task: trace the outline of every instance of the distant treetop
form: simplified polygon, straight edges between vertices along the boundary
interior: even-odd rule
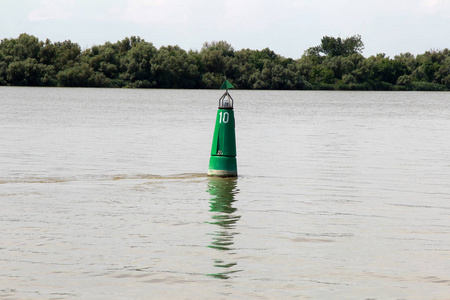
[[[316,55],[318,56],[322,53],[326,55],[331,57],[338,56],[343,56],[345,57],[357,53],[361,54],[364,48],[364,44],[361,39],[361,35],[355,35],[344,39],[325,36],[322,39],[320,45],[307,49],[306,52],[307,55]]]

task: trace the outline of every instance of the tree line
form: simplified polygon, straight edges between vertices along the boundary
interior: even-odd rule
[[[380,54],[366,58],[362,54],[364,45],[359,34],[345,39],[324,36],[319,45],[307,49],[299,59],[286,58],[267,48],[260,50],[243,49],[237,51],[226,41],[205,43],[200,51],[194,50],[185,51],[178,46],[163,46],[158,49],[151,43],[135,36],[125,38],[115,43],[107,42],[103,45],[96,45],[84,50],[77,44],[68,40],[61,42],[42,41],[31,35],[24,33],[17,38],[3,39],[0,44],[0,85],[21,86],[99,87],[206,89],[220,87],[225,76],[238,89],[268,89],[293,90],[310,89],[351,90],[450,90],[450,49],[428,51],[416,56],[410,53],[402,53],[391,59],[384,54]]]

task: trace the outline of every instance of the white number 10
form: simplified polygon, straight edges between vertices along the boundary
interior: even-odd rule
[[[220,116],[219,123],[223,123],[222,122],[226,124],[227,122],[228,124],[229,118],[229,114],[228,112],[224,112],[222,117],[222,112],[219,113]]]

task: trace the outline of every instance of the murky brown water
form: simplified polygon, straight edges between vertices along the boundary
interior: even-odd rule
[[[206,178],[219,91],[10,88],[0,87],[0,299],[7,299],[336,299],[450,299],[450,93],[443,93],[234,91],[239,178],[235,179]]]

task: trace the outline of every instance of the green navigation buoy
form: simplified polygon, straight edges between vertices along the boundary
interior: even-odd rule
[[[213,140],[211,150],[211,154],[208,171],[208,176],[231,177],[237,177],[236,147],[235,130],[235,124],[233,106],[234,101],[228,91],[228,89],[234,88],[232,84],[226,80],[221,87],[221,89],[226,89],[226,91],[219,100],[219,105],[217,113]]]

